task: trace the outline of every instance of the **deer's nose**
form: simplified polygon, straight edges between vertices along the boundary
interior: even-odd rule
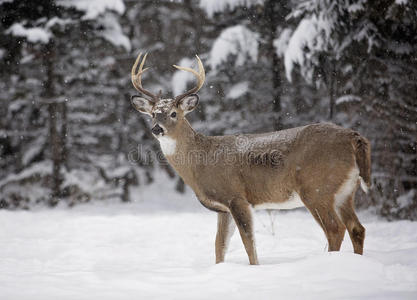
[[[162,134],[164,130],[163,129],[162,127],[157,124],[152,128],[152,132],[155,136],[156,135]]]

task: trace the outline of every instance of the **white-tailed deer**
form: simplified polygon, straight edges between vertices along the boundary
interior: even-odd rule
[[[216,263],[223,262],[228,243],[236,225],[239,231],[251,264],[258,264],[254,238],[252,209],[288,209],[305,206],[310,212],[322,228],[327,238],[329,251],[339,251],[347,228],[355,253],[362,254],[365,232],[354,211],[354,196],[359,184],[365,192],[370,186],[370,143],[357,132],[331,124],[315,124],[263,134],[240,134],[224,136],[205,136],[194,131],[184,116],[197,107],[199,98],[195,93],[203,86],[205,73],[201,60],[197,57],[199,71],[184,67],[174,66],[178,69],[190,72],[195,75],[198,81],[197,86],[173,99],[160,99],[159,95],[153,94],[142,87],[141,76],[147,69],[143,69],[146,54],[136,71],[141,58],[140,53],[132,69],[132,82],[135,88],[147,97],[132,96],[132,104],[137,110],[152,117],[152,131],[169,163],[192,189],[203,206],[218,213],[217,233],[215,244]]]

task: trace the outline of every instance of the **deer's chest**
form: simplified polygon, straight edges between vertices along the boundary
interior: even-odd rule
[[[161,149],[164,155],[168,156],[171,155],[175,154],[176,150],[176,140],[170,137],[166,136],[161,136],[163,137],[159,137],[158,140],[160,144]]]

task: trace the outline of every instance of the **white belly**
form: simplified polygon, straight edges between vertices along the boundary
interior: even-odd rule
[[[269,202],[260,204],[254,206],[254,209],[258,210],[271,209],[277,210],[284,209],[292,209],[300,207],[304,207],[304,203],[302,202],[300,197],[298,193],[294,192],[293,192],[289,198],[286,201],[277,203],[273,203]]]

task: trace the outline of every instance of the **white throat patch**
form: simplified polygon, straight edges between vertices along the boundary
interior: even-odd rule
[[[161,149],[165,156],[172,155],[175,153],[176,149],[176,140],[171,138],[167,136],[161,136],[157,138],[160,144]]]

